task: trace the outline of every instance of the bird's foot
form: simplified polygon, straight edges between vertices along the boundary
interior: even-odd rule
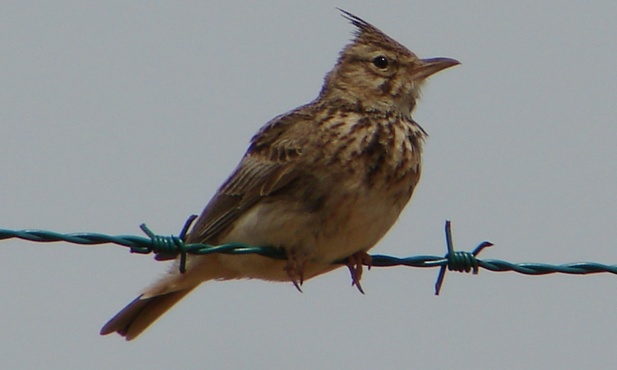
[[[356,286],[359,291],[364,295],[364,292],[360,283],[363,271],[363,265],[368,266],[369,271],[372,263],[372,259],[370,255],[363,251],[354,253],[354,254],[347,258],[345,263],[349,270],[351,275],[352,281],[352,286]]]
[[[299,292],[302,292],[301,286],[302,286],[304,279],[304,270],[307,262],[306,258],[299,257],[297,254],[292,251],[288,253],[288,258],[285,270],[290,280]]]

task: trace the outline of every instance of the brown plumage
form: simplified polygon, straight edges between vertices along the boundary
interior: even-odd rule
[[[238,166],[205,208],[187,238],[187,242],[215,244],[234,242],[283,247],[288,257],[287,262],[254,255],[224,255],[188,256],[186,274],[179,274],[176,262],[169,272],[110,320],[101,330],[101,335],[116,332],[132,340],[179,300],[205,280],[255,278],[276,281],[292,281],[298,289],[304,280],[335,269],[333,262],[348,258],[353,283],[360,289],[361,263],[369,263],[366,252],[389,230],[410,198],[420,177],[422,146],[426,132],[410,117],[426,77],[459,63],[447,58],[421,59],[372,25],[348,12],[340,11],[356,27],[355,38],[343,49],[333,70],[326,75],[323,88],[315,101],[272,119],[252,138],[249,148]]]

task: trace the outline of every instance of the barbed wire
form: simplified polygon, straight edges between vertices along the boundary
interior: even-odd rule
[[[283,249],[269,246],[253,246],[240,243],[231,243],[219,245],[213,245],[197,243],[186,244],[184,240],[190,225],[196,216],[191,216],[184,226],[179,236],[166,236],[154,234],[144,223],[140,227],[147,237],[128,235],[113,236],[99,233],[74,233],[66,234],[36,229],[16,230],[0,229],[0,240],[15,238],[35,242],[48,243],[61,241],[75,244],[88,245],[114,244],[130,248],[131,253],[146,254],[155,253],[155,260],[166,260],[180,257],[179,270],[184,274],[187,254],[204,255],[216,253],[231,254],[255,254],[278,259],[287,259]],[[537,276],[557,273],[579,275],[603,273],[617,274],[617,265],[608,265],[592,262],[579,262],[555,265],[542,263],[513,263],[501,260],[491,259],[482,260],[477,258],[478,254],[494,244],[487,241],[482,242],[471,252],[454,250],[450,221],[446,221],[445,230],[447,253],[443,256],[422,255],[406,257],[396,257],[385,255],[371,255],[370,267],[388,267],[401,266],[421,268],[440,268],[435,287],[435,295],[440,293],[445,277],[446,271],[453,271],[478,274],[480,268],[495,272],[516,272],[521,274]],[[345,260],[335,261],[335,264],[345,264]]]

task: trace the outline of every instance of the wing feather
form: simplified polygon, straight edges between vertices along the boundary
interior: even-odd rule
[[[217,243],[231,225],[247,210],[263,199],[271,196],[281,191],[302,175],[297,169],[302,167],[293,164],[297,161],[302,160],[301,151],[303,136],[294,140],[289,139],[289,131],[303,122],[307,115],[303,114],[300,120],[297,113],[293,112],[285,116],[277,117],[269,123],[254,137],[248,150],[243,159],[229,178],[220,188],[205,208],[187,238],[188,243]]]

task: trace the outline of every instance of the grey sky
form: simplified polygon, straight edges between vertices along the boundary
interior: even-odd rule
[[[187,216],[200,210],[239,160],[254,132],[270,118],[313,99],[353,29],[334,8],[339,5],[372,23],[422,57],[444,56],[459,59],[463,64],[432,77],[414,117],[429,133],[422,182],[398,224],[372,252],[400,256],[444,253],[443,221],[451,218],[456,248],[470,250],[483,239],[496,243],[481,256],[519,262],[617,262],[617,70],[617,2],[542,1],[494,2],[487,1],[393,2],[387,5],[372,1],[252,2],[47,2],[0,2],[0,173],[0,229],[42,228],[61,232],[91,231],[113,234],[138,234],[142,221],[161,234],[177,233]],[[307,282],[301,295],[289,284],[244,281],[206,284],[178,305],[135,342],[127,343],[115,336],[98,337],[100,326],[166,267],[118,246],[83,246],[5,241],[0,247],[2,314],[0,318],[0,366],[7,369],[214,368],[298,369],[451,368],[608,368],[616,364],[617,277],[611,275],[527,277],[512,273],[449,274],[440,297],[432,296],[436,270],[374,268],[363,276],[364,297],[351,287],[348,272],[342,269]]]

